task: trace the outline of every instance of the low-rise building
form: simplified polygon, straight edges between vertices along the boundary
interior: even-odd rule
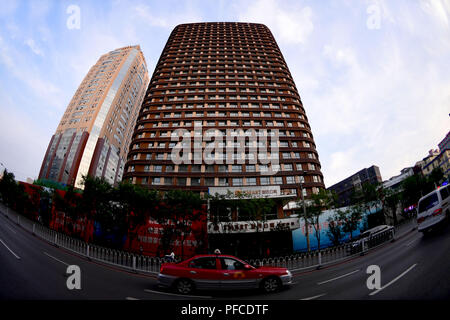
[[[430,151],[429,149],[428,155],[420,161],[416,162],[415,166],[419,167],[424,175],[425,175],[424,168],[430,164],[440,153],[438,149],[431,149]]]
[[[382,182],[381,174],[378,166],[373,165],[373,166],[361,170],[349,177],[333,185],[326,189],[334,191],[337,195],[341,206],[346,206],[352,204],[351,201],[352,194],[356,191],[361,190],[362,186],[367,183],[373,184],[377,184]]]
[[[438,156],[434,157],[432,161],[428,162],[422,169],[422,174],[426,175],[430,174],[434,169],[441,168],[444,174],[444,176],[448,178],[450,175],[450,149],[446,149],[446,150],[441,151]]]
[[[429,175],[434,169],[441,168],[446,178],[450,178],[450,132],[448,132],[442,141],[438,143],[439,149],[430,150],[428,156],[422,160],[416,163],[416,166],[420,166],[424,176]]]
[[[383,188],[389,188],[394,190],[400,188],[401,186],[402,181],[411,176],[414,174],[414,167],[409,167],[402,169],[400,175],[394,176],[390,178],[390,179],[383,182]]]

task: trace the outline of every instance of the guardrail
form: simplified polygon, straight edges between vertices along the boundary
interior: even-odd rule
[[[325,265],[352,258],[358,255],[363,255],[370,250],[387,242],[395,240],[395,235],[397,228],[392,228],[369,238],[363,239],[359,242],[356,241],[350,242],[336,246],[304,253],[295,254],[282,257],[259,259],[249,259],[248,262],[253,265],[258,266],[269,266],[285,267],[292,271],[296,271],[304,269],[315,268],[319,268]]]
[[[48,228],[38,223],[19,215],[4,205],[3,212],[5,216],[36,236],[52,244],[73,252],[86,258],[122,268],[135,272],[148,273],[155,274],[159,272],[161,264],[168,261],[164,258],[144,256],[124,251],[107,248],[87,243],[81,240],[72,238],[64,234]],[[285,267],[292,271],[311,268],[319,268],[324,265],[351,258],[357,255],[363,255],[371,249],[379,246],[390,240],[394,240],[397,227],[378,234],[368,239],[363,239],[358,245],[354,242],[307,253],[300,253],[282,257],[259,259],[247,259],[249,263],[256,266],[270,266]]]
[[[2,211],[6,217],[34,235],[54,245],[68,250],[91,260],[95,260],[104,263],[126,269],[130,271],[146,273],[158,273],[160,269],[160,265],[168,260],[163,258],[155,257],[150,257],[119,250],[111,249],[87,243],[81,240],[70,237],[64,234],[48,228],[36,222],[34,222],[14,212],[5,206]]]

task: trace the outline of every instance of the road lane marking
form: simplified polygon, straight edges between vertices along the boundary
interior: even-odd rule
[[[5,224],[4,226],[14,233],[15,235],[16,233],[16,231],[12,229],[12,228]]]
[[[410,245],[416,241],[420,239],[420,238],[421,237],[417,238],[406,244],[405,245],[405,246],[409,246]]]
[[[327,294],[325,293],[322,294],[306,298],[298,299],[301,300],[306,300],[304,301],[308,300],[312,300],[323,296]]]
[[[350,275],[360,271],[362,269],[357,269],[359,270],[355,270],[346,274],[333,278],[328,280],[317,283],[319,285],[330,282],[337,280]]]
[[[203,296],[187,295],[183,295],[179,294],[169,293],[158,291],[156,291],[148,289],[144,289],[145,292],[151,293],[162,294],[176,296],[185,297],[200,298],[204,298],[208,299],[213,298],[210,296]]]
[[[124,299],[129,300],[141,300],[133,297],[132,297],[127,297]]]
[[[0,239],[0,242],[13,254],[16,258],[16,259],[20,260],[21,258],[10,249],[3,241],[3,240]]]
[[[387,284],[379,289],[369,294],[371,296],[376,294],[388,287],[392,284],[398,280],[411,270],[417,265],[417,263],[411,266],[401,274],[395,278]]]
[[[70,265],[56,258],[45,252],[43,252],[44,254],[53,259],[67,266],[68,266]]]

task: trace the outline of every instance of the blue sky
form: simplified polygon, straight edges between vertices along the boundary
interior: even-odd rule
[[[0,9],[0,161],[21,180],[37,177],[47,146],[69,101],[86,73],[102,54],[122,46],[139,44],[143,51],[151,74],[172,29],[179,23],[217,21],[238,21],[264,23],[271,29],[279,45],[301,95],[314,135],[327,187],[363,168],[374,164],[379,166],[383,179],[387,179],[426,156],[428,150],[435,147],[450,129],[450,1],[441,0],[413,1],[407,0],[385,1],[378,0],[292,1],[259,0],[251,1],[78,1],[29,1],[3,0]],[[71,4],[80,7],[80,29],[69,29],[66,23],[71,14],[66,11]]]

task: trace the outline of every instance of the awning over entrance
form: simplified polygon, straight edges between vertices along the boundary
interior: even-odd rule
[[[291,231],[300,228],[300,219],[296,216],[287,218],[262,221],[241,221],[223,222],[219,222],[215,224],[211,222],[208,222],[208,234],[219,234],[242,233],[254,233],[259,232],[282,231]]]
[[[241,199],[264,198],[276,198],[274,199],[293,198],[297,196],[294,194],[289,194],[281,193],[280,186],[275,186],[270,186],[244,187],[212,187],[208,188],[208,193],[212,196],[222,196],[230,200]]]

